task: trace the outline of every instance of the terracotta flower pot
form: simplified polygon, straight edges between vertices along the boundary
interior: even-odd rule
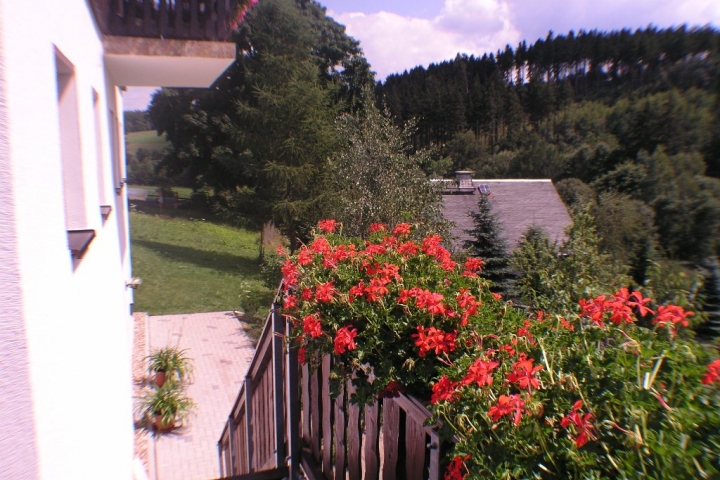
[[[164,384],[166,380],[166,372],[162,371],[157,371],[155,375],[155,383],[159,389],[160,388],[164,385]]]
[[[160,433],[167,433],[173,430],[175,426],[175,421],[167,423],[163,422],[162,415],[156,414],[154,418],[153,424],[156,431]]]

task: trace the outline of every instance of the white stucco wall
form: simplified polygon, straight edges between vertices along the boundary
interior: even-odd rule
[[[4,439],[0,453],[0,473],[11,462],[26,462],[27,478],[57,479],[114,478],[126,480],[132,476],[131,325],[125,281],[130,276],[129,247],[121,257],[120,238],[127,240],[127,218],[117,215],[127,199],[114,193],[107,112],[110,105],[116,113],[122,111],[115,89],[106,83],[101,42],[85,0],[42,0],[30,3],[13,0],[0,0],[0,40],[3,72],[2,85],[4,104],[0,105],[5,125],[4,159],[0,166],[6,169],[3,182],[0,204],[4,254],[15,261],[0,265],[2,281],[14,282],[11,294],[0,296],[1,326],[12,325],[15,333],[0,336],[3,347],[10,346],[5,354],[19,362],[17,368],[8,369],[9,383],[26,387],[17,394],[18,402],[32,409],[32,418],[25,418],[25,428],[19,429],[6,414],[0,414],[0,432]],[[76,77],[87,226],[98,233],[82,261],[74,269],[67,243],[55,68],[55,48],[74,65]],[[104,178],[107,197],[113,200],[113,213],[105,223],[99,213],[97,154],[99,149],[106,163]],[[96,141],[92,91],[99,93],[102,132],[100,150]],[[23,457],[5,449],[14,443],[36,455]]]

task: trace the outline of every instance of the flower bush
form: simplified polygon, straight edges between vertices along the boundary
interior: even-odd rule
[[[519,310],[489,291],[489,283],[478,275],[483,262],[475,257],[457,265],[436,235],[414,240],[412,225],[372,225],[369,240],[343,239],[338,222],[323,221],[314,240],[285,261],[282,269],[285,281],[284,309],[293,326],[292,340],[300,349],[301,361],[316,365],[324,354],[334,354],[332,377],[338,383],[352,377],[356,388],[355,401],[364,402],[403,391],[429,401],[428,406],[448,442],[446,478],[586,478],[646,476],[650,478],[718,478],[720,470],[720,358],[678,331],[686,327],[690,313],[674,305],[656,305],[640,293],[622,289],[613,295],[582,300],[576,309],[550,315]],[[638,318],[654,329],[638,326]]]

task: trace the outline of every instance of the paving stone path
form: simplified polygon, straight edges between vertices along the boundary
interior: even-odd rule
[[[170,345],[185,349],[194,362],[194,382],[186,387],[187,394],[197,405],[195,413],[190,419],[187,426],[154,438],[154,460],[155,480],[205,480],[217,478],[219,474],[217,442],[236,398],[254,352],[254,346],[237,318],[230,312],[208,313],[158,316],[149,317],[147,327],[150,348],[155,349]]]

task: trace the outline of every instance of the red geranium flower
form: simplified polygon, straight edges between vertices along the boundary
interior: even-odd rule
[[[595,416],[591,413],[587,413],[583,415],[579,412],[583,404],[582,400],[579,400],[573,405],[571,413],[562,419],[561,426],[567,429],[568,427],[573,426],[577,433],[575,439],[575,443],[578,448],[582,447],[590,440],[595,440],[595,428],[591,423]]]
[[[466,468],[464,462],[470,458],[470,455],[466,455],[464,456],[455,456],[447,468],[445,475],[444,480],[464,480],[469,473]]]
[[[374,223],[369,226],[369,232],[370,234],[380,232],[385,232],[387,229],[387,225],[383,223]]]
[[[415,344],[419,349],[419,355],[424,358],[427,353],[434,350],[436,355],[442,352],[450,352],[455,350],[455,343],[458,332],[445,332],[434,327],[425,328],[419,325],[417,328],[418,333],[412,334],[412,338],[415,338]]]
[[[490,407],[488,414],[493,422],[497,422],[502,416],[509,415],[513,415],[513,421],[516,426],[520,424],[522,415],[524,412],[524,407],[525,403],[521,400],[519,395],[514,394],[512,395],[500,395],[496,404]]]
[[[396,225],[393,231],[393,235],[398,236],[405,235],[409,235],[411,232],[411,225],[407,223],[403,223]]]
[[[357,335],[357,330],[350,326],[340,328],[336,333],[336,336],[334,340],[334,352],[337,356],[343,353],[347,350],[354,350],[356,346],[354,339]]]
[[[545,368],[541,365],[533,367],[534,358],[527,359],[526,354],[521,354],[520,359],[513,366],[513,371],[507,374],[506,378],[509,382],[517,384],[521,389],[527,389],[529,393],[533,388],[537,388],[539,385],[539,380],[535,377],[535,373]]]
[[[321,322],[319,316],[319,312],[314,314],[308,315],[303,318],[303,329],[304,333],[309,335],[314,338],[321,336],[323,332]]]
[[[661,328],[671,324],[671,333],[674,335],[676,327],[680,325],[684,327],[690,326],[686,318],[695,314],[691,311],[686,311],[681,307],[674,305],[660,305],[657,310],[657,316],[652,321],[653,324],[657,324]]]
[[[337,293],[337,291],[334,287],[332,282],[328,282],[317,285],[315,293],[315,298],[317,302],[324,303],[328,303],[332,301],[334,297]]]
[[[455,400],[458,393],[456,389],[460,384],[451,380],[445,375],[443,375],[438,382],[433,385],[432,390],[431,403],[435,404],[441,401],[447,401],[451,402]]]
[[[720,383],[720,359],[716,359],[707,366],[707,370],[705,375],[703,379],[701,380],[703,384],[709,385],[710,384],[716,382]]]
[[[393,398],[398,397],[400,392],[404,390],[402,386],[399,382],[395,380],[391,380],[382,391],[378,394],[378,398]]]
[[[463,379],[461,384],[466,385],[476,382],[481,387],[486,385],[488,386],[492,385],[493,381],[492,371],[500,364],[498,362],[490,361],[484,361],[481,359],[477,359],[468,369],[468,374]]]
[[[336,220],[330,219],[326,219],[328,220],[323,220],[319,221],[318,226],[320,230],[324,232],[329,233],[335,232],[336,229],[339,224]]]

